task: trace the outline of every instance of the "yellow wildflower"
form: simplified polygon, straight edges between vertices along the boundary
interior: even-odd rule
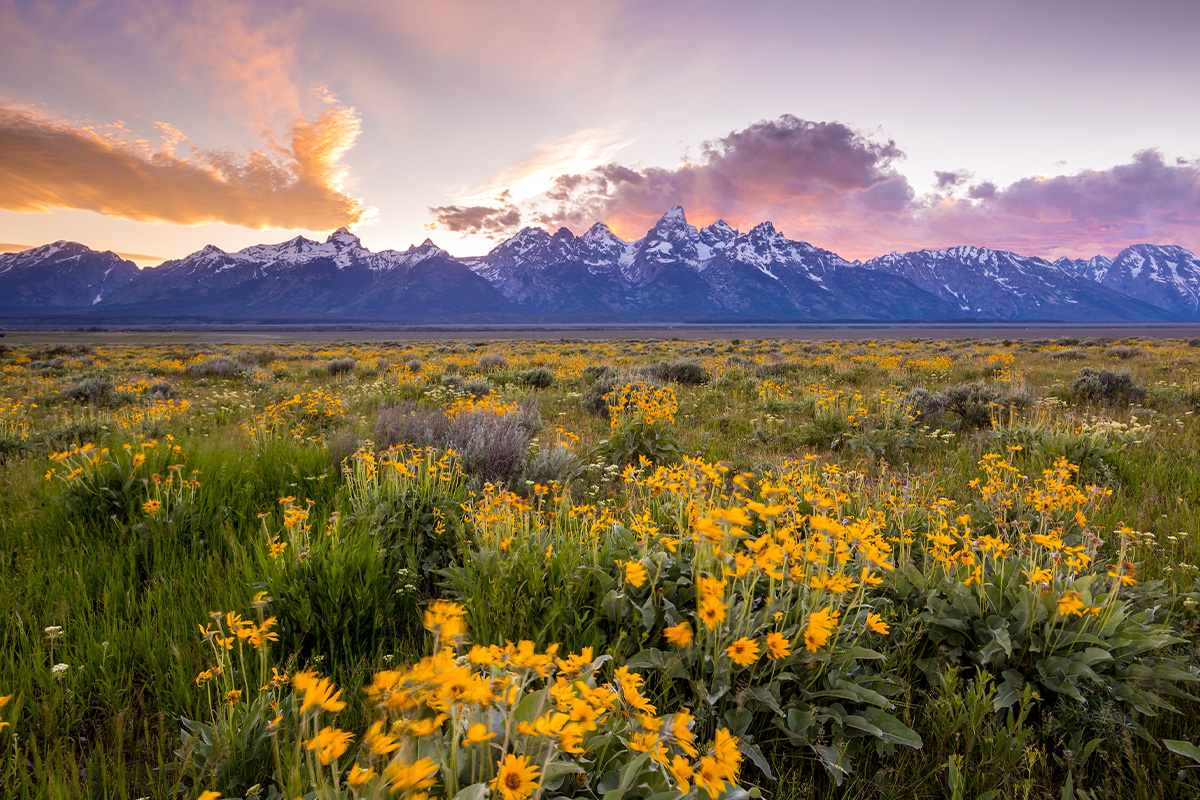
[[[689,624],[685,621],[677,625],[665,628],[663,632],[665,637],[670,643],[680,647],[687,647],[693,641],[693,633]]]
[[[827,643],[838,623],[839,613],[831,608],[828,608],[811,613],[805,635],[806,648],[811,652],[815,652]]]
[[[505,800],[526,800],[539,788],[538,779],[540,775],[540,769],[531,763],[528,757],[511,754],[506,755],[504,760],[498,764],[498,774],[491,782],[491,788]]]
[[[746,637],[742,637],[726,648],[725,653],[730,656],[731,660],[740,667],[744,667],[753,663],[758,659],[759,653],[759,646],[756,640]]]

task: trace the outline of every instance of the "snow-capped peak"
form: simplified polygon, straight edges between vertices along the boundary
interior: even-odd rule
[[[676,205],[666,212],[657,222],[653,228],[660,229],[670,227],[683,227],[688,225],[685,213],[682,206]]]
[[[428,236],[419,246],[415,245],[408,248],[408,252],[421,252],[433,250],[446,255],[450,255],[447,252],[435,244]]]
[[[781,237],[774,227],[773,223],[769,221],[764,221],[753,227],[750,232],[751,237],[756,237],[772,239]]]
[[[601,222],[596,222],[580,239],[584,244],[590,247],[615,245],[623,246],[627,243],[615,235],[605,223]]]
[[[722,219],[720,219],[701,229],[700,234],[706,241],[721,242],[728,242],[738,235],[738,231]]]
[[[362,244],[359,238],[344,227],[340,227],[328,236],[325,244],[331,244],[340,249],[348,247],[362,248]]]

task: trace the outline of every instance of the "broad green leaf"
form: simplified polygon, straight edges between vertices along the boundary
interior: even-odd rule
[[[843,724],[847,727],[862,731],[872,736],[879,738],[883,738],[883,731],[875,725],[870,723],[862,716],[850,714],[843,717]]]
[[[616,787],[604,794],[602,800],[623,800],[632,784],[649,758],[652,753],[644,753],[631,761],[621,769],[619,780]]]
[[[769,764],[758,746],[739,738],[738,744],[738,748],[741,753],[750,759],[761,772],[770,780],[774,780],[775,776],[771,770]]]
[[[863,716],[881,731],[881,738],[886,742],[905,746],[915,749],[920,749],[924,746],[920,735],[895,717],[879,709],[871,708],[864,711]]]
[[[1163,740],[1163,743],[1169,751],[1185,757],[1190,758],[1198,764],[1200,764],[1200,748],[1189,742],[1182,740]]]

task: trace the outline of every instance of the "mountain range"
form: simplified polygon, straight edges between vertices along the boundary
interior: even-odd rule
[[[1200,259],[1181,246],[1134,244],[1113,257],[1056,261],[970,246],[892,254],[858,262],[783,235],[768,221],[741,233],[721,220],[701,229],[688,223],[683,208],[674,207],[637,241],[625,241],[600,222],[578,237],[564,227],[554,233],[527,227],[480,258],[455,258],[428,240],[406,250],[369,251],[344,227],[320,242],[300,237],[275,245],[257,245],[230,253],[211,245],[185,257],[142,270],[116,255],[65,241],[0,256],[0,312],[24,315],[72,313],[83,316],[182,319],[428,322],[550,320],[624,321],[987,320],[1088,322],[1200,321]]]

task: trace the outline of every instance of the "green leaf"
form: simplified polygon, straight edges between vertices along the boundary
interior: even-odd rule
[[[1189,742],[1182,740],[1163,740],[1163,743],[1169,751],[1185,757],[1190,758],[1198,764],[1200,764],[1200,748]]]
[[[885,655],[874,650],[857,646],[853,646],[848,649],[848,655],[852,658],[858,660],[881,660],[885,658]]]
[[[751,686],[748,691],[749,694],[775,713],[780,717],[784,717],[784,712],[780,706],[777,699],[774,694],[768,687],[762,686]]]
[[[724,716],[725,721],[731,733],[739,737],[743,737],[748,729],[753,720],[753,715],[747,708],[734,708],[728,710]]]
[[[775,776],[771,770],[769,764],[758,746],[739,738],[738,743],[738,748],[741,753],[750,759],[761,772],[770,780],[775,780]]]
[[[814,724],[815,720],[812,714],[808,711],[803,711],[793,708],[788,710],[787,715],[787,730],[798,736],[807,736],[808,732]]]
[[[883,738],[883,732],[881,729],[867,721],[864,717],[857,715],[850,714],[843,717],[843,724],[848,727],[862,731],[878,738]]]
[[[647,633],[654,628],[657,620],[657,610],[655,607],[655,593],[650,591],[646,601],[639,610],[641,617],[642,626]]]
[[[602,800],[623,800],[633,782],[638,776],[642,768],[652,754],[648,752],[640,755],[621,769],[617,786],[603,795]]]
[[[838,747],[811,745],[812,749],[820,759],[822,764],[833,777],[837,786],[842,784],[846,776],[852,772],[852,763]]]
[[[851,692],[855,695],[855,698],[863,702],[883,708],[891,706],[890,702],[887,698],[875,691],[862,686],[856,683],[844,680],[840,680],[835,683],[837,688]]]
[[[483,800],[488,796],[489,786],[487,782],[481,782],[463,788],[455,795],[453,800]]]
[[[920,750],[924,746],[920,735],[895,717],[879,709],[869,708],[863,712],[863,716],[881,731],[881,738],[888,743],[901,745]]]

